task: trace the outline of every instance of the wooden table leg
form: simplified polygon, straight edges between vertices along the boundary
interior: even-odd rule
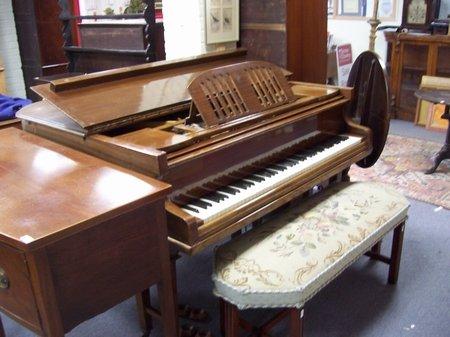
[[[163,263],[161,266],[161,281],[157,285],[161,316],[161,321],[163,325],[164,336],[179,336],[179,323],[177,309],[177,298],[176,263],[176,257],[171,253],[170,264]]]
[[[389,284],[395,284],[397,283],[400,265],[402,250],[404,233],[405,225],[405,221],[403,223],[396,227],[393,234],[393,239],[391,253],[389,272],[388,280]]]
[[[151,307],[150,290],[146,289],[140,294],[136,294],[136,301],[138,310],[139,320],[140,324],[145,336],[149,336],[153,328],[153,323],[152,316],[148,313],[146,309]]]
[[[442,118],[447,119],[449,119],[449,124],[447,130],[446,139],[444,145],[441,149],[433,158],[434,163],[432,168],[431,168],[424,173],[429,174],[430,174],[434,173],[442,161],[446,159],[450,159],[450,106],[446,106],[446,111],[443,116]]]

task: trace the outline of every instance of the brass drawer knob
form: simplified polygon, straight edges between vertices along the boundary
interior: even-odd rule
[[[0,290],[4,290],[9,288],[10,282],[9,284],[9,280],[6,274],[6,273],[3,268],[0,268]]]

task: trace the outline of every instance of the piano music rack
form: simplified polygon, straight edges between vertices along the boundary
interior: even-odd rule
[[[268,62],[256,61],[248,61],[207,71],[196,77],[191,83],[188,88],[197,111],[201,116],[207,127],[219,125],[235,119],[293,102],[296,98],[281,68]]]

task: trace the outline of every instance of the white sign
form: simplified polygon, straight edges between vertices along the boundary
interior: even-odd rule
[[[337,59],[338,73],[338,86],[346,86],[349,75],[353,62],[352,53],[352,49],[351,44],[344,44],[342,45],[338,45],[336,55]]]

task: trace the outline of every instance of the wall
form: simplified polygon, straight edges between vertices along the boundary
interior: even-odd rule
[[[165,38],[166,60],[186,57],[196,55],[210,51],[215,51],[228,49],[237,47],[235,42],[206,45],[206,41],[205,6],[205,0],[171,0],[169,1],[163,1],[163,10],[165,34]]]
[[[353,59],[362,52],[368,49],[370,29],[370,26],[367,22],[367,20],[354,20],[328,19],[328,31],[332,33],[337,43],[352,43],[353,53]],[[383,59],[386,59],[387,47],[386,41],[384,39],[383,32],[377,32],[376,51]],[[388,25],[401,25],[401,20],[403,5],[403,0],[399,0],[397,4],[396,19],[393,21],[382,21],[381,26]],[[441,0],[441,6],[440,17],[445,19],[449,13],[450,15],[450,0]],[[372,13],[372,9],[368,9],[368,13]]]
[[[353,60],[362,52],[368,49],[369,44],[370,26],[367,22],[368,18],[366,19],[355,19],[351,20],[337,19],[328,19],[328,30],[332,35],[333,33],[334,41],[339,44],[346,43],[352,43]],[[387,48],[387,44],[384,38],[383,32],[378,32],[377,35],[375,51],[384,59],[386,59]],[[397,4],[396,17],[395,21],[382,21],[380,26],[389,25],[400,25],[403,4],[403,0],[399,0]],[[372,13],[373,7],[368,9],[367,13]]]
[[[25,87],[23,77],[21,60],[20,59],[19,48],[17,40],[17,35],[11,0],[0,0],[0,56],[6,69],[5,74],[7,90],[7,94],[12,96],[25,97]]]
[[[439,17],[443,19],[447,18],[448,15],[450,15],[450,0],[441,0],[440,16]]]

